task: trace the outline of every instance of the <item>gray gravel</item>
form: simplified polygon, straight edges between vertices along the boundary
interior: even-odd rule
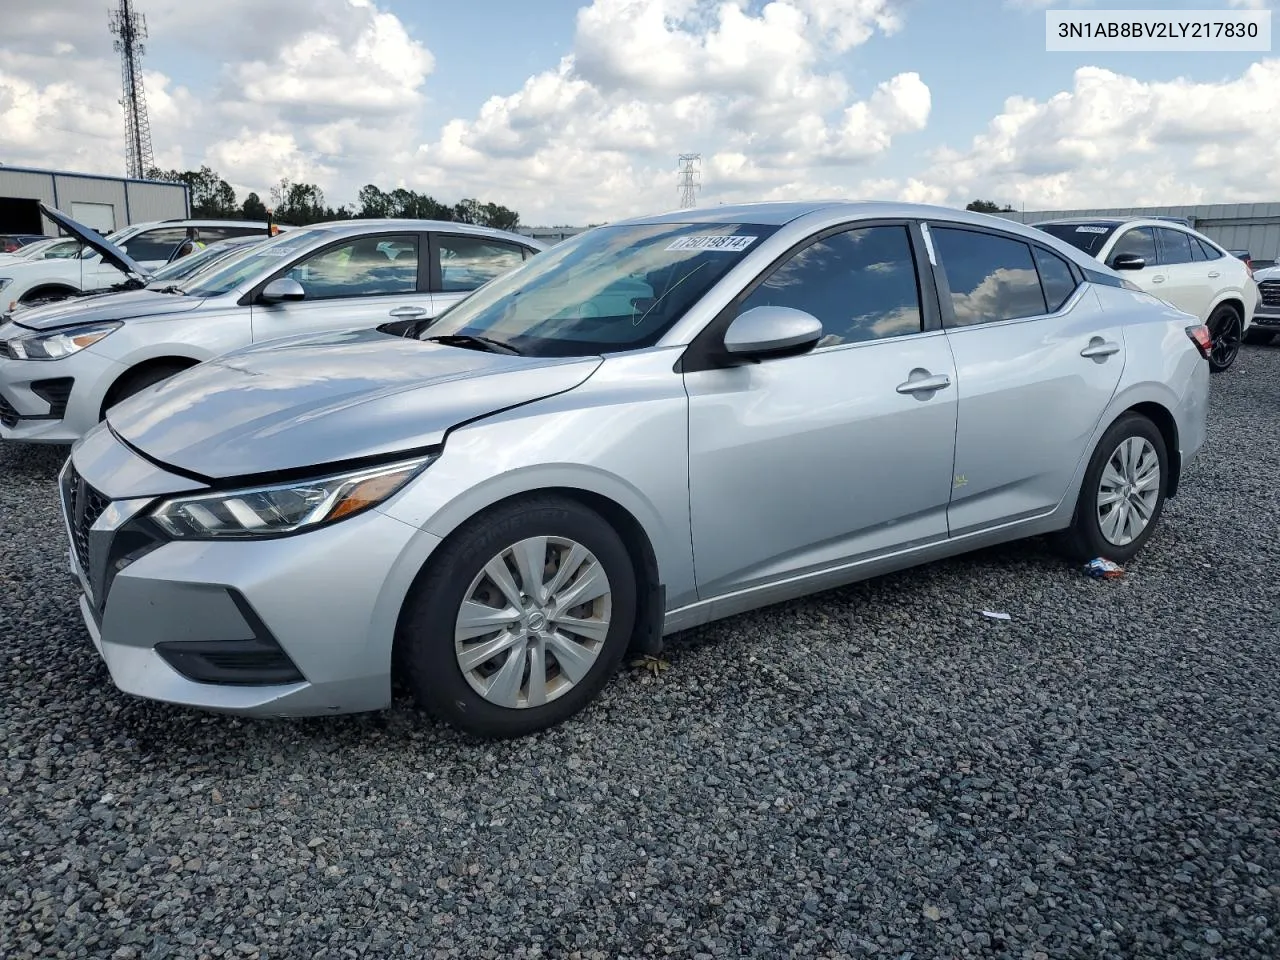
[[[1035,543],[1014,545],[747,615],[677,639],[660,680],[635,672],[619,678],[583,718],[532,740],[480,747],[422,721],[406,703],[379,715],[303,722],[248,722],[133,700],[114,691],[76,616],[55,505],[56,452],[0,444],[0,757],[0,957],[30,957],[896,957],[1275,957],[1280,955],[1280,621],[1276,605],[1280,534],[1280,348],[1246,348],[1234,370],[1213,380],[1212,438],[1148,551],[1121,582],[1092,582]],[[982,609],[1009,612],[1009,622],[983,618]]]

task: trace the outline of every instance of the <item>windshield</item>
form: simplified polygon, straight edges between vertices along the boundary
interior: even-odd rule
[[[255,237],[251,238],[229,240],[214,244],[204,249],[176,260],[153,273],[148,287],[161,287],[170,285],[187,278],[193,278],[198,274],[237,255],[246,253],[255,244],[260,242],[264,238]]]
[[[595,228],[540,253],[517,269],[485,285],[420,331],[421,340],[444,336],[483,337],[531,355],[576,356],[628,350],[653,345],[705,293],[776,227],[750,224],[663,224]]]
[[[1038,229],[1066,242],[1092,256],[1096,256],[1097,252],[1104,246],[1108,238],[1118,227],[1119,223],[1102,221],[1094,223],[1082,223],[1078,222],[1038,224],[1033,225]]]
[[[137,233],[144,228],[140,225],[127,227],[105,235],[105,239],[116,246],[120,246],[123,242]],[[83,246],[79,255],[80,259],[92,259],[100,256],[98,251],[88,246]]]
[[[330,234],[322,230],[292,230],[253,246],[245,256],[233,258],[195,276],[183,288],[188,295],[200,297],[218,296],[230,292],[246,282],[284,265],[284,258],[290,257],[316,240]]]

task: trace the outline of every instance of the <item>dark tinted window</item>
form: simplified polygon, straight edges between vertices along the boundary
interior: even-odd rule
[[[1037,228],[1091,255],[1095,256],[1118,226],[1114,223],[1073,223],[1060,224],[1037,224]]]
[[[949,284],[956,324],[961,326],[1040,315],[1048,311],[1029,245],[1009,238],[955,228],[931,228],[943,270]]]
[[[906,226],[878,226],[851,230],[834,235],[805,247],[779,266],[742,304],[740,312],[762,305],[784,306],[806,311],[821,320],[825,332],[819,346],[865,341],[918,332],[921,328],[920,302],[916,273]]]
[[[524,248],[517,245],[480,237],[452,236],[441,235],[438,240],[442,292],[464,292],[473,290],[519,265],[524,261]]]
[[[266,235],[267,229],[265,224],[260,228],[254,228],[246,226],[204,226],[193,228],[193,232],[201,243],[209,244],[228,239],[256,234]]]
[[[1156,232],[1160,250],[1160,263],[1165,264],[1177,264],[1191,262],[1194,258],[1191,247],[1191,236],[1183,232],[1166,228],[1157,228]]]
[[[1159,264],[1153,229],[1149,227],[1141,227],[1128,230],[1121,234],[1109,255],[1110,260],[1121,254],[1130,254],[1142,257],[1147,267]]]
[[[364,237],[323,251],[293,266],[285,275],[298,281],[306,291],[307,299],[318,299],[410,293],[417,290],[418,260],[416,235]]]
[[[1077,284],[1070,268],[1066,261],[1054,253],[1038,248],[1034,248],[1034,255],[1048,311],[1053,312],[1059,309],[1071,295]]]
[[[167,227],[143,231],[125,241],[122,245],[124,252],[133,260],[138,262],[157,261],[167,262],[177,251],[179,247],[187,238],[187,231],[185,227]]]
[[[1223,256],[1222,252],[1217,249],[1210,244],[1198,239],[1196,241],[1204,254],[1206,260],[1216,260]]]

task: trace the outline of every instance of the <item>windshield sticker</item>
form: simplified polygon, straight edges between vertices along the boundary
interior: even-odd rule
[[[1086,226],[1078,226],[1075,231],[1077,233],[1104,234],[1108,232],[1108,227],[1094,226],[1084,225]]]
[[[292,254],[302,247],[300,245],[294,245],[290,246],[278,246],[264,249],[258,252],[261,256],[274,257],[283,257]]]
[[[667,246],[664,250],[707,250],[725,252],[740,252],[746,249],[759,238],[755,236],[729,235],[715,235],[711,236],[695,236],[679,238]]]

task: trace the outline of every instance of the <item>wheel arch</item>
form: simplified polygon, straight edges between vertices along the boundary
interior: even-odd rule
[[[173,369],[175,373],[192,367],[201,362],[199,359],[175,354],[167,354],[141,360],[129,366],[115,378],[104,393],[101,413],[105,414],[107,409],[119,401],[118,391],[127,382],[145,373],[160,369]]]
[[[1160,403],[1153,401],[1142,401],[1127,408],[1109,422],[1107,429],[1122,416],[1131,413],[1142,415],[1153,423],[1159,431],[1164,442],[1169,469],[1169,476],[1166,491],[1166,498],[1175,498],[1179,485],[1182,467],[1177,423],[1171,411]]]
[[[50,281],[36,284],[18,296],[17,301],[23,303],[29,303],[42,297],[54,294],[60,297],[67,297],[81,292],[79,288],[72,284],[60,281]]]

